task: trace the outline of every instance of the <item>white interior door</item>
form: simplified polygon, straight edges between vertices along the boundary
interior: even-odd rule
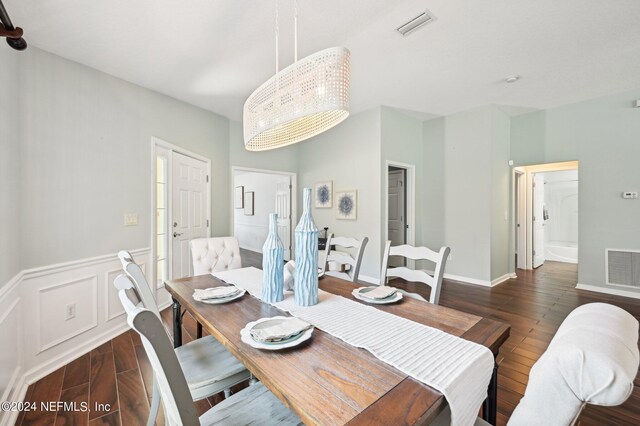
[[[406,243],[405,183],[405,174],[403,170],[390,170],[388,173],[388,238],[393,246],[401,245]],[[389,266],[404,266],[404,258],[394,257],[389,259]]]
[[[291,260],[291,219],[291,180],[289,176],[285,176],[281,182],[278,182],[276,191],[275,210],[278,216],[278,235],[283,244],[285,249],[284,254],[284,260]]]
[[[533,181],[533,268],[537,268],[543,264],[545,260],[544,253],[544,178],[542,174],[535,174]]]
[[[209,236],[208,209],[209,198],[208,193],[208,178],[207,163],[172,151],[171,172],[171,216],[170,237],[172,241],[171,262],[171,279],[176,279],[191,275],[191,265],[189,243],[191,239]]]

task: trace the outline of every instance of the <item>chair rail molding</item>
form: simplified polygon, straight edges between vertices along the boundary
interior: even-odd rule
[[[29,385],[125,331],[129,328],[112,282],[121,271],[116,252],[111,254],[29,269],[18,272],[11,280],[0,289],[0,341],[8,343],[0,354],[0,393],[3,401],[22,401]],[[131,250],[132,254],[143,267],[151,264],[151,247]],[[0,412],[0,424],[13,424],[19,412]],[[160,307],[164,309],[171,302],[158,293]],[[24,336],[34,336],[28,339]]]

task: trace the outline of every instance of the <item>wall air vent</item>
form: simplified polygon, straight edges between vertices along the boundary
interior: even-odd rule
[[[407,36],[418,29],[423,27],[428,24],[436,20],[435,16],[427,10],[398,27],[396,30],[399,33],[403,36]]]
[[[606,249],[606,272],[607,284],[612,285],[637,288],[640,289],[640,251],[628,250]]]

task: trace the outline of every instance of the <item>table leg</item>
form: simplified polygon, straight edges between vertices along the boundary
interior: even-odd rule
[[[203,331],[203,327],[201,323],[199,322],[197,322],[197,328],[196,332],[197,338],[202,338]]]
[[[182,344],[182,317],[181,306],[179,302],[174,298],[173,299],[172,309],[173,313],[173,328],[174,344],[174,348],[180,347]]]
[[[492,425],[496,425],[497,409],[497,395],[498,365],[495,361],[491,379],[489,385],[488,390],[488,394],[487,398],[484,402],[483,407],[483,419]]]

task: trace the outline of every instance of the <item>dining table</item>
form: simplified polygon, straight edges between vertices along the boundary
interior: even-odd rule
[[[319,329],[314,330],[312,338],[297,347],[276,351],[266,351],[252,347],[242,341],[240,331],[250,322],[267,317],[291,315],[249,294],[225,304],[206,304],[193,299],[194,289],[209,288],[228,284],[212,275],[202,275],[167,281],[165,287],[172,297],[174,346],[179,347],[182,343],[182,317],[188,311],[201,326],[228,350],[259,380],[307,425],[399,425],[430,424],[446,406],[446,398],[435,389],[413,378],[380,360],[365,349],[357,348]],[[445,332],[487,347],[496,359],[500,346],[509,338],[510,326],[502,322],[408,297],[396,303],[371,305],[378,309]],[[351,292],[360,285],[336,277],[326,276],[319,280],[319,289],[361,303],[366,303],[355,298]],[[498,365],[495,361],[487,396],[482,406],[482,418],[492,424],[496,422]]]

